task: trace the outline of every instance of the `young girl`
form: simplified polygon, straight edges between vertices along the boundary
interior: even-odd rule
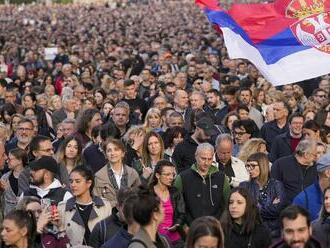
[[[269,247],[271,241],[270,234],[268,230],[262,223],[259,213],[258,209],[255,204],[253,199],[250,194],[246,189],[238,187],[233,189],[230,194],[226,209],[222,216],[221,221],[222,226],[224,230],[225,238],[225,247],[246,248],[265,248]]]

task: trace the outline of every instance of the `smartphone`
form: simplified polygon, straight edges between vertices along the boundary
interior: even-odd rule
[[[56,202],[52,201],[50,207],[51,212],[53,219],[54,217],[58,211],[57,209],[57,205]]]

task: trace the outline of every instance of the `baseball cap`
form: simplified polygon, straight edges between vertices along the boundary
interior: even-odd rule
[[[30,163],[30,166],[31,170],[36,170],[45,169],[49,171],[55,173],[53,174],[58,174],[58,165],[56,161],[53,157],[49,156],[43,156],[41,158]]]
[[[326,169],[330,169],[330,152],[327,153],[321,156],[317,162],[316,161],[317,170],[318,172],[322,172],[326,170]]]
[[[196,126],[202,129],[204,129],[203,130],[207,136],[212,136],[217,134],[216,130],[215,129],[214,122],[211,118],[205,117],[204,117],[197,121]]]

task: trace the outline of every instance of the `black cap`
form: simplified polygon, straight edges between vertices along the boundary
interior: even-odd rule
[[[204,117],[197,121],[196,126],[202,129],[204,129],[203,130],[207,136],[212,136],[217,134],[216,130],[215,129],[214,122],[211,118],[205,117]]]
[[[41,158],[30,163],[30,166],[31,170],[36,170],[45,169],[49,171],[55,173],[53,174],[58,174],[58,165],[56,161],[53,157],[49,156],[43,156]]]

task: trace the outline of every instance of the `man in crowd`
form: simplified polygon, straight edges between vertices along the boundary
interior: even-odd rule
[[[222,122],[225,116],[228,112],[228,106],[222,101],[221,100],[220,96],[219,91],[215,90],[216,89],[211,89],[211,90],[207,92],[207,102],[206,111],[212,113],[212,114],[215,118],[216,122],[216,124],[222,124]]]
[[[255,123],[251,120],[247,119],[249,120],[238,120],[234,121],[233,125],[233,129],[234,135],[233,133],[236,143],[233,147],[233,156],[237,156],[239,153],[241,148],[250,138],[254,137],[256,131],[255,128]]]
[[[183,171],[176,179],[175,186],[182,194],[185,202],[187,219],[188,225],[195,219],[202,216],[213,216],[217,218],[220,218],[229,195],[230,186],[227,178],[222,171],[221,173],[218,168],[213,165],[214,151],[213,146],[207,143],[203,143],[198,145],[195,153],[196,163],[189,168]]]

